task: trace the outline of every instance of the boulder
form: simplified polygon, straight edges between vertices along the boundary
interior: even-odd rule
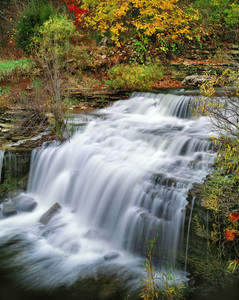
[[[198,86],[202,84],[211,78],[209,77],[211,76],[201,75],[193,75],[185,77],[183,81],[182,80],[182,85],[187,86]]]
[[[119,253],[115,252],[110,252],[106,254],[106,256],[105,254],[103,258],[106,260],[112,260],[118,258],[120,256]]]
[[[15,215],[17,214],[17,210],[15,204],[13,202],[9,201],[8,202],[4,202],[3,204],[3,208],[2,212],[4,216],[8,217],[9,216]]]
[[[19,211],[26,212],[30,212],[34,210],[37,205],[37,203],[33,198],[23,195],[19,195],[11,199],[15,205],[17,210]]]
[[[58,214],[62,207],[61,206],[59,203],[56,203],[50,207],[41,217],[39,221],[43,224],[45,225],[57,214]]]

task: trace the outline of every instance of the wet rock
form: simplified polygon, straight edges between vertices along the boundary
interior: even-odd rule
[[[141,213],[140,216],[142,219],[147,219],[147,214],[145,213]]]
[[[37,202],[32,198],[24,195],[19,195],[12,199],[15,205],[17,210],[20,211],[25,212],[29,212],[33,211],[36,207],[37,206]]]
[[[106,254],[106,256],[105,254],[103,258],[108,261],[108,260],[112,260],[118,258],[120,256],[119,253],[115,252],[110,252]]]
[[[58,203],[56,203],[50,207],[41,217],[39,221],[43,224],[45,225],[61,210],[61,205]]]
[[[17,210],[15,204],[13,202],[7,201],[9,202],[4,202],[3,204],[3,208],[2,212],[4,216],[8,217],[9,216],[15,215],[17,214]]]
[[[182,80],[182,85],[187,86],[198,86],[202,84],[211,78],[209,77],[211,76],[199,75],[193,75],[185,77],[183,81]]]
[[[6,198],[5,197],[1,197],[0,200],[0,204],[4,202],[6,202]]]

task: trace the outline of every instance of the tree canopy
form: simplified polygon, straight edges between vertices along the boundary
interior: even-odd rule
[[[75,12],[76,19],[86,27],[88,28],[92,28],[97,31],[102,35],[110,36],[111,38],[116,44],[121,45],[127,38],[132,37],[141,40],[148,39],[148,38],[160,40],[174,40],[181,39],[182,36],[190,39],[190,31],[191,33],[190,23],[198,19],[198,13],[189,5],[186,10],[179,6],[179,0],[122,0],[118,1],[112,0],[85,0],[83,4],[80,0],[73,1],[65,0],[70,10]],[[78,6],[71,3],[75,2]]]

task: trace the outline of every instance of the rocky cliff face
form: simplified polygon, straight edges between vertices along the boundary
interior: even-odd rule
[[[211,73],[209,72],[220,74],[227,68],[233,68],[238,70],[239,66],[239,45],[230,44],[227,50],[205,49],[200,49],[196,46],[189,48],[183,53],[182,58],[182,62],[171,62],[169,66],[169,71],[171,76],[173,80],[182,81],[186,76],[195,75],[205,75],[205,73]]]
[[[183,249],[183,253],[179,253],[179,260],[182,264],[186,262],[186,269],[188,273],[190,295],[188,299],[226,299],[235,299],[230,297],[230,293],[223,298],[220,298],[223,293],[226,291],[232,292],[232,297],[235,290],[239,294],[238,285],[238,279],[234,276],[230,275],[226,270],[228,265],[228,261],[219,258],[219,252],[217,244],[211,241],[210,234],[213,229],[214,220],[209,210],[206,210],[201,204],[202,199],[201,192],[203,188],[203,184],[197,184],[189,191],[187,200],[189,202],[186,208],[185,227]],[[219,298],[216,298],[216,293],[220,290],[222,294],[219,293]]]
[[[30,167],[31,154],[31,150],[13,150],[11,151],[5,151],[2,163],[1,170],[1,178],[0,195],[0,199],[4,200],[4,199],[11,190],[18,189],[25,189],[27,185],[28,175]]]
[[[200,192],[203,187],[202,185],[196,185],[189,191],[187,200],[189,202],[186,208],[185,228],[184,237],[184,244],[185,254],[187,250],[187,269],[190,273],[195,266],[195,261],[206,261],[208,258],[208,246],[209,230],[211,226],[211,217],[208,212],[201,204],[201,199]]]

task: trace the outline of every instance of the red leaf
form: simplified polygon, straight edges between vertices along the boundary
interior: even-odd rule
[[[235,238],[235,236],[238,236],[238,232],[236,230],[232,229],[233,230],[227,229],[227,231],[225,233],[225,238],[229,241],[233,241]]]
[[[231,213],[230,218],[229,216],[229,220],[233,222],[233,223],[237,221],[238,219],[239,221],[239,213]]]

